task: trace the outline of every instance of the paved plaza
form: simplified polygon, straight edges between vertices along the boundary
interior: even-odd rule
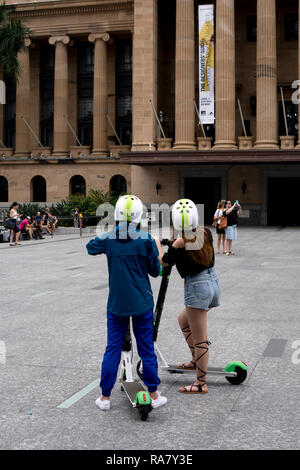
[[[160,371],[161,390],[168,398],[167,405],[151,412],[147,421],[142,422],[117,383],[113,392],[110,412],[103,412],[94,405],[100,390],[94,385],[99,376],[101,359],[106,345],[106,301],[108,293],[106,258],[88,256],[85,246],[91,236],[80,238],[75,235],[58,235],[51,239],[22,243],[21,247],[8,248],[8,244],[0,244],[0,449],[107,449],[126,450],[146,449],[157,450],[228,449],[300,449],[300,407],[300,288],[300,228],[240,227],[233,249],[237,256],[216,256],[216,268],[221,284],[221,306],[209,312],[210,366],[223,366],[231,360],[243,360],[249,368],[247,381],[238,386],[230,385],[223,377],[209,377],[209,393],[205,395],[181,395],[176,389],[191,382],[191,375],[173,375]],[[171,278],[158,338],[159,348],[170,363],[182,362],[190,357],[177,323],[177,315],[183,305],[183,282],[174,268]],[[161,278],[151,280],[156,299]],[[68,407],[60,408],[69,398]],[[134,353],[134,365],[138,361]]]

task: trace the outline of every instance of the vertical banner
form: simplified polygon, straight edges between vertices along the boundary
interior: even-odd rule
[[[6,104],[6,89],[5,84],[1,79],[0,81],[0,104]]]
[[[214,124],[215,113],[214,112],[214,5],[199,5],[198,15],[199,19],[199,111],[202,124]]]

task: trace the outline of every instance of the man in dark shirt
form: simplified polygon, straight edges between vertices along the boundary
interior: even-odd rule
[[[37,215],[34,217],[33,222],[34,233],[33,234],[34,238],[38,238],[42,239],[44,238],[42,235],[42,221],[43,217],[42,217],[40,212],[37,212]]]
[[[42,217],[40,212],[37,212],[37,214],[34,218],[35,221],[37,225],[41,228],[41,224],[42,224],[43,217]]]
[[[223,213],[224,216],[227,216],[226,240],[225,246],[226,256],[235,255],[232,251],[232,241],[237,239],[237,229],[238,217],[241,212],[241,207],[237,201],[232,205],[230,200],[226,202],[225,210]]]

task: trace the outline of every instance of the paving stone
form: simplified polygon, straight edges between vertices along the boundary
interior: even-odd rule
[[[233,249],[237,255],[232,257],[216,256],[216,269],[221,283],[221,306],[208,313],[208,328],[211,344],[209,365],[223,367],[231,360],[242,360],[248,364],[248,379],[239,386],[230,385],[224,377],[208,376],[209,393],[204,396],[178,394],[178,387],[192,383],[193,375],[172,375],[160,369],[161,390],[168,398],[167,406],[151,412],[147,421],[142,423],[117,383],[112,394],[111,412],[103,413],[94,404],[101,390],[97,387],[65,410],[57,406],[99,378],[101,361],[106,345],[106,306],[108,291],[107,265],[105,257],[89,257],[84,249],[89,237],[80,238],[74,235],[60,235],[34,243],[25,241],[20,248],[10,248],[5,244],[0,244],[0,340],[6,345],[6,354],[0,361],[0,449],[163,449],[168,450],[219,449],[300,449],[298,400],[300,388],[300,291],[298,287],[300,267],[299,229],[289,228],[280,231],[275,227],[240,227]],[[177,323],[177,317],[183,306],[183,281],[173,268],[157,342],[163,355],[171,363],[189,360],[189,352]],[[271,339],[287,340],[280,357],[265,357],[264,353]],[[160,282],[159,278],[151,280],[154,298],[157,298]],[[138,360],[134,340],[134,368]]]

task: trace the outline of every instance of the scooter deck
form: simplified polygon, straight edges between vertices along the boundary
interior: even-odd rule
[[[143,391],[145,391],[145,388],[142,382],[136,380],[132,382],[122,381],[121,380],[121,384],[128,397],[131,402],[132,406],[136,407],[135,400],[136,396],[138,392]]]
[[[168,371],[171,373],[177,373],[181,374],[188,373],[194,373],[195,375],[195,369],[184,369],[178,368],[177,364],[169,364],[167,367],[165,366],[160,367],[164,370]],[[209,367],[207,371],[207,374],[214,375],[223,375],[235,377],[237,376],[237,372],[225,372],[223,368],[213,367]]]

